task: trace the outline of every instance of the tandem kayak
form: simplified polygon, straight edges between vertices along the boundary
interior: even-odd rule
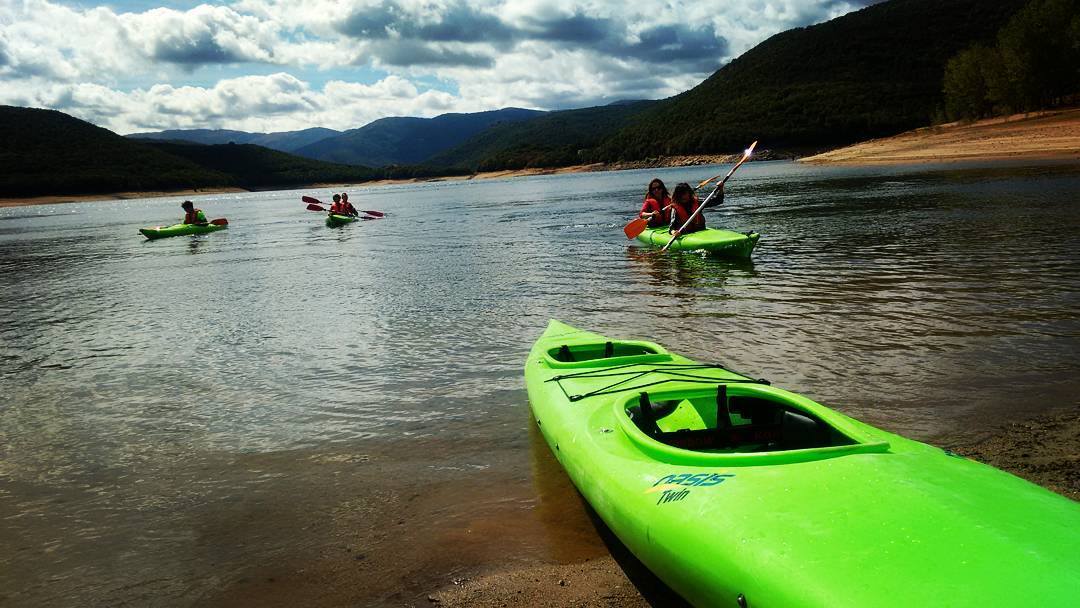
[[[147,239],[153,239],[176,236],[202,234],[216,231],[228,228],[227,222],[218,224],[212,223],[204,225],[194,224],[177,224],[169,226],[160,226],[156,227],[139,229],[139,232],[144,235]],[[221,223],[222,219],[212,220]]]
[[[354,216],[350,216],[334,214],[328,214],[326,221],[327,226],[333,227],[340,226],[357,221],[358,218]]]
[[[798,395],[716,365],[700,364],[648,341],[611,339],[552,320],[529,354],[525,376],[532,413],[550,449],[584,497],[622,542],[663,581],[695,606],[814,608],[1076,606],[1080,593],[1080,504],[1002,471],[934,447],[874,428]]]
[[[679,236],[668,249],[672,251],[684,251],[703,250],[713,255],[736,258],[748,259],[761,235],[753,232],[742,233],[719,229],[707,228],[703,230]],[[667,226],[655,228],[647,228],[636,237],[638,240],[661,249],[670,240],[671,236]]]

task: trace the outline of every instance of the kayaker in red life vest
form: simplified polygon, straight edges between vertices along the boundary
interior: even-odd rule
[[[342,206],[340,194],[335,193],[332,198],[333,202],[329,209],[329,213],[337,215],[345,215],[344,210]]]
[[[344,191],[341,195],[341,204],[345,215],[353,216],[354,217],[359,215],[357,210],[348,201],[348,195]]]
[[[187,200],[180,205],[185,210],[185,214],[182,224],[189,224],[208,225],[208,221],[204,213],[201,209],[194,208],[193,201]]]
[[[671,205],[671,198],[665,185],[660,179],[656,178],[649,183],[648,189],[643,204],[639,213],[639,217],[648,219],[648,226],[653,228],[664,225],[668,223],[665,213],[666,209]]]
[[[706,229],[706,224],[703,212],[696,215],[692,223],[682,229],[690,217],[697,210],[700,203],[691,187],[686,183],[681,183],[676,186],[673,197],[671,230],[672,235],[686,234]],[[723,203],[724,196],[723,185],[721,184],[718,192],[708,206],[715,206]]]

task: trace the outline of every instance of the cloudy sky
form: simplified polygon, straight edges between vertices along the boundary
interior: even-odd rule
[[[179,0],[151,2],[124,0],[103,4],[76,1],[0,0],[0,104],[57,109],[120,133],[178,128],[224,128],[258,132],[286,131],[318,126],[344,130],[387,116],[434,116],[449,112],[470,112],[513,106],[546,110],[585,107],[623,99],[660,99],[691,88],[730,60],[777,32],[828,20],[873,2],[864,0],[245,0],[216,4]]]

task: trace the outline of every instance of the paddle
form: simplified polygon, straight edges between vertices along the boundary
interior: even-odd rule
[[[228,220],[225,218],[217,218],[209,221],[210,224],[215,225],[219,225],[223,226],[228,225]]]
[[[314,197],[306,196],[302,196],[302,201],[308,203],[308,209],[315,211],[326,211],[326,209],[318,206],[324,204]],[[386,215],[381,212],[372,210],[357,210],[375,217],[383,217]]]
[[[685,229],[720,190],[726,182],[742,164],[748,160],[757,144],[756,140],[744,152],[743,157],[739,160],[719,183],[713,191],[697,208],[686,221],[681,228],[674,232],[671,238],[667,243],[659,252],[664,253]],[[711,181],[712,178],[706,182]]]
[[[633,240],[643,232],[648,226],[648,218],[641,218],[639,217],[628,223],[624,228],[624,233],[629,240]],[[703,181],[693,188],[695,192],[697,190],[723,175],[719,174]]]

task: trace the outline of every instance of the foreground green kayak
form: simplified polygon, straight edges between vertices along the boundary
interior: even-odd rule
[[[169,226],[148,228],[139,229],[139,232],[149,239],[153,239],[176,236],[201,234],[212,232],[228,228],[228,224],[215,224],[211,223],[206,225],[192,224],[177,224]]]
[[[358,218],[354,216],[350,216],[334,214],[328,214],[326,221],[327,226],[336,227],[357,221]]]
[[[531,351],[524,372],[533,415],[552,451],[584,497],[624,544],[661,579],[695,606],[804,608],[1080,606],[1080,504],[989,466],[866,425],[798,395],[713,365],[701,365],[651,342],[611,339],[552,321]]]
[[[681,251],[704,250],[713,255],[736,258],[749,258],[761,235],[757,233],[741,233],[727,230],[707,228],[706,229],[680,236],[669,246],[669,251]],[[640,241],[661,249],[670,240],[671,236],[667,226],[655,228],[647,228],[636,237]]]

